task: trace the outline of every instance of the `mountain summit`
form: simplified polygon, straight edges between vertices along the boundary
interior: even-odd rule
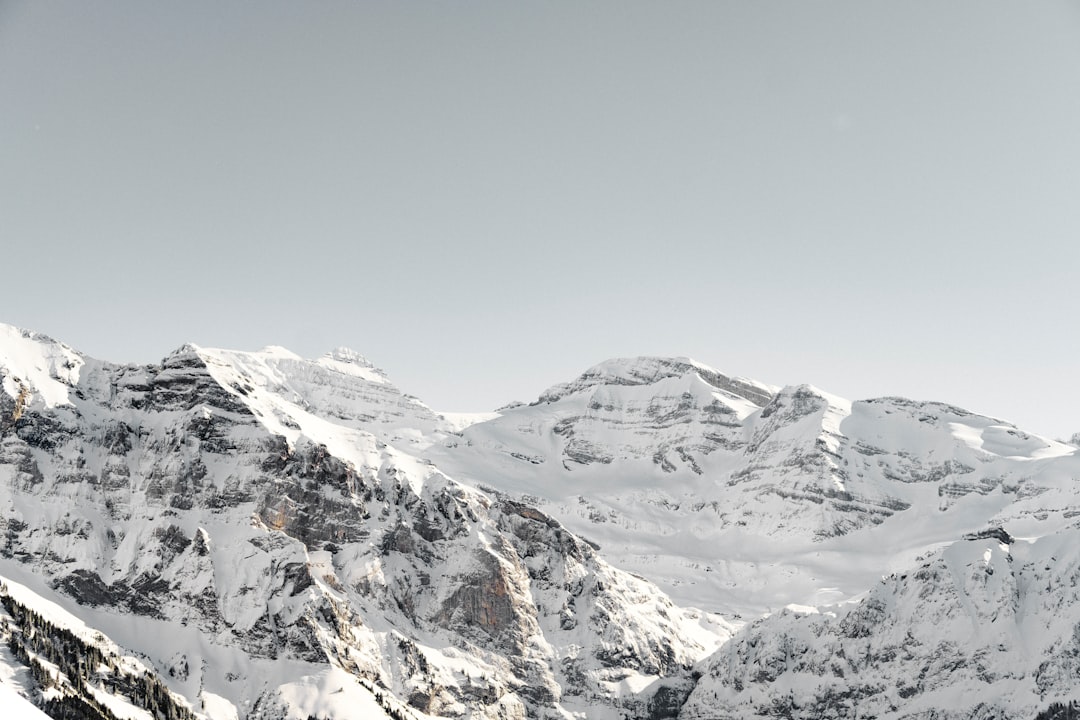
[[[155,365],[121,365],[95,360],[43,335],[0,325],[0,629],[9,649],[0,655],[0,703],[56,717],[239,720],[270,718],[680,718],[1031,717],[1077,693],[1074,626],[1080,627],[1080,597],[1071,590],[1078,537],[1080,450],[948,405],[889,398],[851,402],[808,385],[779,388],[725,374],[685,357],[611,359],[541,393],[536,401],[469,418],[436,412],[403,391],[363,356],[342,348],[310,361],[277,346],[250,353],[186,345]]]

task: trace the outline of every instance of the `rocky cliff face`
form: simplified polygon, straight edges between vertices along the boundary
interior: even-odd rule
[[[778,388],[729,376],[687,359],[642,358],[608,361],[524,404],[467,426],[404,394],[362,357],[345,349],[308,361],[277,347],[248,353],[185,346],[154,366],[125,366],[96,361],[46,337],[0,325],[0,573],[36,607],[51,598],[146,664],[146,670],[196,716],[213,719],[390,717],[492,718],[979,717],[1032,716],[1066,700],[1077,684],[1073,642],[1080,606],[1072,589],[1080,459],[1074,448],[947,405],[890,398],[851,402],[806,385]],[[25,661],[0,656],[0,678],[28,675],[19,693],[44,707],[49,694]],[[107,682],[78,665],[66,688]],[[17,645],[28,637],[9,610],[8,638]],[[134,703],[133,691],[101,702]]]
[[[728,634],[726,627],[696,612],[681,610],[651,585],[608,566],[595,551],[547,515],[516,501],[460,485],[408,450],[438,441],[443,433],[438,416],[393,388],[380,374],[342,352],[310,363],[274,350],[249,355],[184,347],[157,366],[132,367],[96,362],[44,337],[19,333],[3,364],[3,428],[0,439],[1,571],[17,578],[32,578],[98,619],[119,643],[149,658],[177,692],[207,707],[206,697],[222,698],[236,709],[288,706],[281,668],[337,668],[402,700],[419,714],[443,717],[563,717],[577,709],[605,709],[613,716],[647,707],[661,687],[688,694],[691,666]],[[158,638],[169,628],[181,627],[186,640],[163,648]]]
[[[795,718],[1031,718],[1055,702],[1066,703],[1076,696],[1080,674],[1080,566],[1077,555],[1079,529],[1071,527],[1037,540],[1017,540],[998,528],[974,534],[920,560],[907,571],[884,578],[859,601],[831,608],[787,610],[753,624],[715,655],[682,713],[687,720],[776,716]]]

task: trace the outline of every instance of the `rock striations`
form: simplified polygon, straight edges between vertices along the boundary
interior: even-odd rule
[[[201,709],[226,706],[254,718],[299,712],[290,681],[313,683],[332,669],[346,673],[353,683],[400,704],[404,717],[569,717],[575,713],[646,714],[656,695],[689,694],[692,666],[731,633],[720,619],[677,607],[654,586],[606,564],[592,548],[546,514],[510,498],[457,483],[417,453],[449,437],[437,414],[402,394],[356,355],[339,352],[310,363],[274,347],[255,354],[182,347],[157,366],[131,367],[93,361],[45,337],[8,330],[2,369],[6,393],[0,397],[0,412],[6,420],[0,440],[1,571],[42,593],[51,592],[127,649],[149,659],[168,686]]]
[[[987,718],[1030,717],[1076,698],[1080,682],[1080,593],[1077,589],[1080,458],[1077,449],[947,405],[890,398],[851,403],[807,385],[781,388],[729,376],[688,359],[639,358],[608,361],[542,393],[537,401],[471,420],[436,412],[399,390],[364,357],[344,349],[310,361],[277,347],[245,353],[185,346],[153,366],[118,365],[95,360],[44,336],[0,325],[0,630],[9,648],[0,654],[0,702],[55,717],[256,719],[457,718]]]

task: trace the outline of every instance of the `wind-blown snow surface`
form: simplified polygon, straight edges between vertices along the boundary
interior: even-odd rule
[[[169,685],[209,717],[363,717],[364,701],[406,717],[708,718],[766,716],[863,717],[868,706],[880,717],[1009,717],[1031,713],[1079,686],[1069,645],[1051,638],[1080,622],[1080,609],[1049,549],[1072,541],[1080,509],[1078,449],[1025,433],[1006,423],[945,405],[890,398],[851,402],[806,385],[781,388],[730,376],[689,359],[637,358],[607,361],[543,393],[536,402],[481,416],[438,413],[400,391],[364,357],[344,349],[310,361],[275,346],[251,353],[184,346],[157,366],[120,366],[93,360],[45,337],[0,325],[0,532],[0,572],[51,598],[153,666]],[[986,671],[994,686],[965,695],[966,674],[912,664],[937,657],[928,619],[951,626],[950,657]],[[856,652],[846,628],[870,612],[856,639],[880,650],[836,672],[824,661],[792,671],[787,648],[807,637],[805,653]],[[1014,588],[1023,595],[1010,616],[1022,628],[985,664],[1004,614],[989,611]],[[1015,580],[1009,583],[990,527],[1007,539]],[[756,649],[783,642],[784,666]],[[890,655],[908,631],[921,642]],[[1001,663],[1028,652],[1007,678]],[[825,685],[806,678],[827,667],[832,674]],[[741,623],[771,613],[723,644]],[[897,685],[911,671],[924,681]]]

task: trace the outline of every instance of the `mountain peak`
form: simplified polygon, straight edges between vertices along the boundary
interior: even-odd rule
[[[263,347],[258,354],[264,355],[276,358],[282,358],[292,360],[304,360],[301,356],[287,348],[279,345],[272,344]]]
[[[70,404],[68,390],[77,383],[84,359],[70,347],[47,336],[5,324],[0,324],[0,382],[5,393],[13,398],[23,395],[28,397],[31,405],[42,404],[47,407]]]
[[[0,638],[15,651],[0,657],[0,676],[21,681],[0,685],[0,706],[22,713],[27,698],[45,705],[62,696],[117,708],[116,716],[369,718],[564,717],[678,718],[688,720],[778,714],[801,719],[906,710],[943,717],[1036,717],[1039,703],[1074,696],[1080,607],[1071,584],[1080,556],[1080,451],[949,405],[893,398],[849,402],[806,384],[778,388],[730,376],[687,357],[614,357],[547,391],[539,403],[490,414],[437,413],[400,390],[360,354],[343,348],[309,360],[274,345],[252,353],[183,345],[158,366],[99,362],[39,334],[0,325]],[[753,621],[741,630],[706,610],[710,609]],[[113,639],[81,625],[83,617],[101,622]]]
[[[352,349],[342,346],[334,349],[326,353],[324,357],[329,359],[370,369],[376,368],[367,358],[360,353]]]
[[[716,389],[742,398],[760,407],[766,404],[775,392],[775,388],[747,379],[728,376],[713,368],[687,357],[638,356],[634,357],[613,358],[593,366],[569,383],[558,384],[543,392],[538,401],[542,403],[553,402],[571,394],[598,386],[640,386],[651,385],[666,379],[695,374],[704,382]]]
[[[202,350],[198,345],[189,342],[182,345],[167,354],[166,359],[178,356],[187,355],[192,353],[197,354]]]

